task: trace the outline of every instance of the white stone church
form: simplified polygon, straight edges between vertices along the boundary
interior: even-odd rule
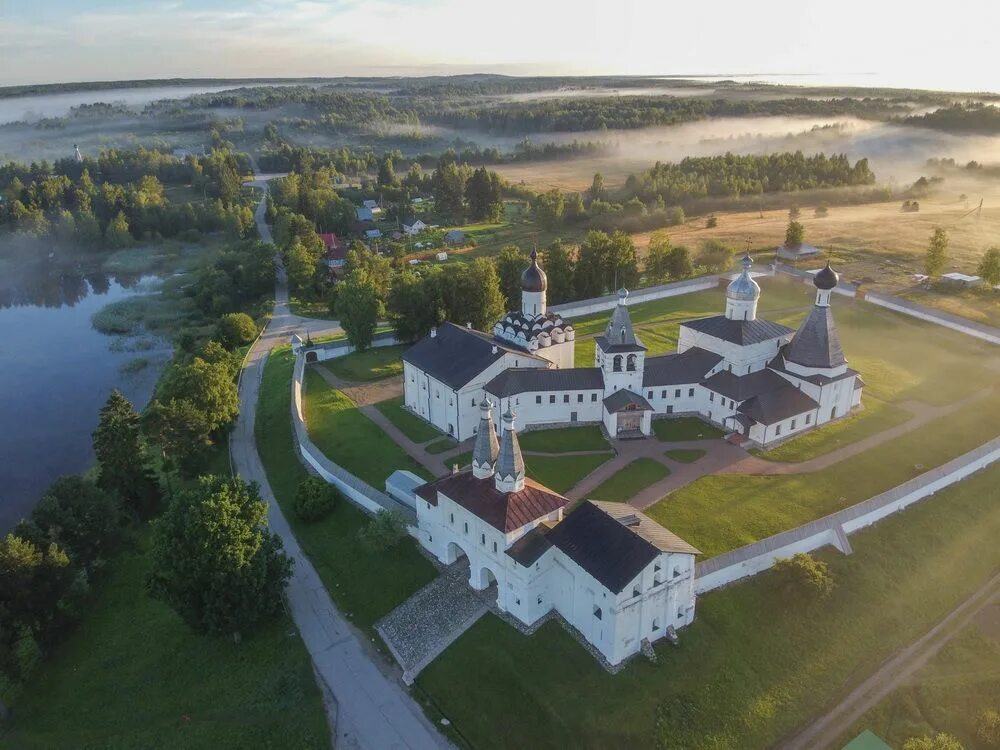
[[[575,332],[572,324],[546,308],[547,279],[533,251],[530,265],[522,275],[522,307],[499,320],[491,334],[445,322],[403,355],[405,406],[460,442],[478,433],[481,406],[485,398],[498,405],[498,413],[516,412],[522,427],[579,423],[602,424],[613,439],[639,438],[650,435],[652,418],[673,415],[696,415],[756,445],[767,446],[844,416],[860,404],[863,384],[858,373],[848,367],[831,312],[831,294],[840,279],[829,264],[814,276],[817,300],[798,330],[756,317],[761,288],[752,278],[750,256],[743,258],[743,271],[727,286],[725,314],[681,323],[676,353],[646,358],[646,349],[632,328],[624,289],[603,335],[597,338],[594,367],[574,367]]]
[[[451,474],[416,488],[417,537],[421,544],[443,563],[451,564],[464,555],[469,559],[471,587],[481,590],[496,585],[498,608],[530,627],[554,609],[613,666],[641,650],[643,642],[674,636],[676,630],[692,622],[695,608],[694,573],[696,549],[630,506],[620,503],[585,501],[570,513],[565,512],[570,500],[527,478],[511,412],[503,415],[502,439],[497,439],[489,400],[479,399],[480,416],[471,469]]]

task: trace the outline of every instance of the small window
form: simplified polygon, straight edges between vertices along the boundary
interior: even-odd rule
[[[627,371],[636,371],[637,367],[637,356],[634,354],[629,354],[627,358]]]
[[[622,359],[621,355],[615,355],[613,359],[613,372],[622,372]]]
[[[790,428],[792,430],[796,429],[797,424],[797,420],[795,419],[792,419]]]
[[[518,606],[520,606],[520,600],[519,598],[515,598],[515,604]]]
[[[684,617],[684,614],[683,609],[678,609],[678,613],[677,615],[678,619],[680,619]]]
[[[778,424],[775,430],[775,435],[780,437],[781,433],[781,426],[782,425]]]
[[[809,414],[807,414],[805,418],[805,424],[807,425],[811,423],[811,415]]]
[[[536,404],[540,404],[542,403],[542,399],[541,395],[537,395],[536,398]]]
[[[679,389],[675,389],[675,392],[674,397],[676,398],[680,398],[681,396],[681,390]]]
[[[674,409],[673,405],[667,405],[666,409],[666,413],[668,414],[672,414],[674,410]]]
[[[694,397],[694,388],[690,388],[688,394],[689,397]]]
[[[592,393],[591,396],[591,400],[592,402],[596,402],[597,400],[597,393]]]
[[[538,595],[536,601],[537,604],[540,605],[542,604],[542,596],[540,595]]]
[[[464,524],[464,533],[467,534],[468,534],[469,529],[468,524],[466,521]]]
[[[472,398],[471,401],[471,406],[475,407],[476,406],[476,402],[475,398]]]
[[[658,562],[654,564],[654,572],[657,572],[661,570],[661,564]]]
[[[654,398],[653,392],[652,390],[648,390],[647,394],[647,398],[651,400],[652,399]]]
[[[439,399],[440,399],[440,392],[438,389],[436,392],[436,398]]]
[[[454,525],[454,515],[452,512],[450,515],[450,524],[453,525]]]
[[[633,589],[632,595],[633,597],[637,597],[641,595],[641,591],[639,587],[635,586]]]
[[[661,626],[659,618],[654,618],[653,620],[652,627],[652,631],[654,632],[659,631]]]
[[[714,392],[710,392],[709,399],[710,402],[714,402]]]
[[[552,404],[554,404],[556,399],[555,395],[550,395],[549,399],[549,403]]]
[[[481,545],[484,546],[485,546],[485,533],[481,534]]]
[[[662,390],[661,393],[661,399],[666,399],[667,397],[667,390]]]
[[[584,398],[582,392],[581,394],[577,394],[577,403],[583,403]]]
[[[498,547],[496,542],[494,540],[493,545],[493,552],[496,553],[498,552]]]
[[[733,371],[733,366],[731,362],[728,366],[728,370],[731,374]]]
[[[593,611],[594,615],[595,618],[601,620],[602,618],[602,611],[600,607],[596,606],[595,606]]]
[[[676,578],[680,576],[681,574],[679,568],[675,567],[674,566],[673,573],[673,577]]]
[[[563,399],[563,403],[569,403],[570,398],[569,394],[564,394]]]

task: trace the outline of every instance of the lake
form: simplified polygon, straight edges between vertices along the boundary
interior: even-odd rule
[[[149,401],[157,378],[170,353],[166,342],[144,339],[155,346],[147,351],[128,351],[139,339],[102,335],[91,326],[91,315],[108,303],[145,292],[157,283],[155,277],[126,281],[127,287],[103,274],[84,276],[72,273],[36,279],[34,283],[0,290],[0,331],[3,335],[3,353],[0,357],[0,531],[8,530],[28,513],[46,487],[58,476],[83,472],[94,463],[90,434],[98,423],[98,413],[114,387],[119,388],[139,410]],[[149,363],[135,370],[137,357]]]

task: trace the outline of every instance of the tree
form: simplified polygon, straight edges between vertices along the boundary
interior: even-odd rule
[[[200,410],[211,432],[215,432],[235,420],[239,412],[239,400],[237,388],[227,362],[210,362],[196,355],[191,362],[176,368],[167,376],[163,391],[171,397],[188,401]]]
[[[452,160],[439,165],[431,175],[431,188],[437,211],[456,222],[460,222],[464,214],[464,208],[466,176],[462,169]]]
[[[51,484],[33,510],[29,521],[19,527],[19,531],[41,547],[55,544],[66,552],[75,565],[90,569],[107,560],[121,538],[121,514],[118,500],[92,482],[77,475],[60,477]]]
[[[575,272],[576,297],[580,299],[595,297],[604,294],[610,281],[607,277],[607,246],[610,240],[605,233],[591,230],[580,247]]]
[[[406,521],[401,512],[396,509],[379,511],[359,532],[359,540],[373,552],[382,552],[395,546],[406,537]]]
[[[105,231],[105,242],[109,248],[118,249],[129,246],[133,240],[129,227],[129,223],[124,213],[120,211],[108,225]]]
[[[520,278],[530,262],[526,254],[517,245],[508,245],[501,250],[495,261],[501,292],[504,298],[506,310],[519,310],[521,306],[521,293]]]
[[[471,263],[447,265],[437,277],[442,304],[446,319],[461,325],[468,323],[480,330],[488,329],[504,312],[505,306],[498,276],[494,264],[485,258],[479,258]]]
[[[654,283],[662,283],[670,277],[668,264],[671,248],[669,236],[664,231],[657,231],[651,235],[647,251],[645,269],[647,277]]]
[[[339,500],[339,493],[332,485],[317,477],[306,477],[298,486],[293,502],[293,508],[297,516],[302,520],[309,522],[317,521],[329,515]]]
[[[630,235],[618,229],[610,237],[607,259],[608,263],[607,274],[614,282],[618,288],[634,288],[638,286],[639,278],[638,260],[635,247]]]
[[[834,581],[828,566],[825,562],[819,561],[807,553],[797,553],[791,558],[777,560],[773,568],[786,594],[795,597],[805,593],[823,598],[830,594],[834,586]]]
[[[905,741],[901,750],[964,750],[964,747],[959,740],[951,735],[939,732],[933,735],[926,735],[917,737],[913,737]]]
[[[256,338],[258,331],[257,326],[253,319],[247,313],[229,313],[222,316],[217,325],[218,334],[224,346],[233,349],[243,344],[249,343]]]
[[[466,185],[465,191],[470,213],[473,218],[480,221],[497,222],[502,218],[504,210],[501,192],[501,181],[496,172],[489,171],[483,166],[473,172]]]
[[[563,195],[557,187],[546,192],[539,194],[532,203],[533,210],[540,223],[545,227],[553,228],[561,222],[563,217],[565,206]]]
[[[387,304],[388,314],[397,337],[403,341],[414,341],[427,334],[432,327],[444,320],[445,314],[439,292],[437,278],[441,273],[441,268],[428,268],[424,276],[408,269],[404,270],[395,277]]]
[[[588,193],[591,200],[602,200],[605,196],[604,182],[602,174],[598,172],[594,174],[591,187],[589,189]]]
[[[570,301],[574,298],[575,286],[575,262],[570,252],[561,241],[556,240],[545,251],[543,255],[543,263],[548,282],[547,295],[548,304],[560,304]]]
[[[1000,247],[991,247],[985,253],[977,267],[976,273],[990,286],[995,286],[1000,284]]]
[[[391,156],[385,155],[379,164],[377,179],[379,186],[384,187],[394,187],[398,185],[398,179],[395,172],[393,160]]]
[[[785,247],[798,247],[804,242],[804,227],[800,222],[793,220],[789,222],[786,230],[785,243]]]
[[[939,274],[945,266],[948,246],[948,238],[944,229],[937,227],[933,231],[924,263],[925,272],[927,276],[935,276]]]
[[[730,267],[734,252],[732,248],[721,241],[716,239],[711,239],[703,242],[701,250],[699,253],[696,261],[698,265],[703,266],[709,270],[715,272],[719,272],[724,271]]]
[[[98,468],[97,484],[105,491],[116,493],[127,507],[141,518],[149,518],[158,510],[160,502],[160,487],[147,463],[140,435],[140,416],[121,392],[115,389],[100,412],[99,424],[92,437]]]
[[[284,554],[281,539],[266,528],[267,504],[260,498],[258,486],[238,478],[202,477],[196,487],[181,492],[170,504],[162,517],[154,521],[151,554],[152,571],[146,584],[152,596],[166,603],[196,632],[211,635],[230,635],[239,640],[241,633],[280,611],[282,591],[291,574],[292,560]]]
[[[314,282],[319,264],[319,257],[308,248],[299,237],[294,237],[284,253],[284,264],[288,280],[293,289],[300,290],[305,289]]]
[[[146,411],[144,419],[144,427],[146,431],[160,447],[165,466],[176,468],[184,477],[194,477],[205,461],[207,451],[212,445],[210,424],[205,416],[195,404],[188,400],[172,398],[166,401],[154,400]]]
[[[380,290],[367,272],[360,270],[348,275],[338,287],[335,305],[335,311],[350,343],[359,351],[365,351],[371,344],[383,306],[381,301]]]

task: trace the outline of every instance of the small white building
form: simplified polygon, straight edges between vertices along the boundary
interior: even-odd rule
[[[426,230],[428,226],[420,219],[411,217],[405,220],[402,224],[402,229],[405,234],[411,235],[417,235]]]
[[[804,243],[790,245],[784,244],[776,248],[776,253],[778,257],[789,260],[798,260],[804,258],[815,256],[820,254],[820,249],[814,246]]]
[[[952,272],[941,275],[942,281],[958,286],[969,287],[979,286],[982,282],[982,278],[978,276],[965,274],[957,272]]]
[[[405,407],[461,441],[471,436],[478,421],[478,407],[485,398],[497,403],[502,411],[519,412],[524,426],[583,423],[601,424],[613,439],[641,438],[650,435],[654,417],[694,414],[757,445],[766,446],[846,415],[860,404],[863,384],[857,372],[848,367],[830,308],[831,294],[840,279],[828,264],[813,276],[817,300],[798,330],[756,317],[760,288],[750,275],[751,258],[743,258],[744,269],[727,287],[725,314],[681,323],[676,353],[651,357],[634,331],[627,306],[628,293],[623,289],[603,335],[597,337],[593,367],[575,367],[575,328],[546,307],[547,278],[532,253],[531,264],[521,276],[522,310],[509,312],[494,326],[493,335],[446,324],[404,353]]]
[[[501,438],[497,438],[488,400],[478,406],[480,417],[471,470],[454,473],[416,488],[417,537],[421,544],[442,563],[451,564],[464,555],[470,563],[470,586],[479,591],[495,586],[498,607],[529,627],[554,609],[614,666],[639,651],[644,641],[653,642],[692,622],[695,613],[694,570],[696,549],[643,514],[624,504],[586,501],[567,514],[568,499],[527,478],[510,411],[503,416]]]
[[[374,199],[363,200],[363,208],[367,209],[371,212],[372,216],[380,214],[382,211],[378,201]]]

